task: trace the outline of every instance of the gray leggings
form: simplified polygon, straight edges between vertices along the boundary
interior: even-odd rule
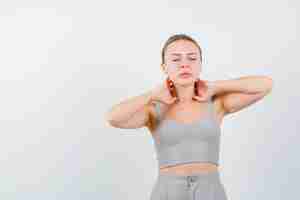
[[[227,200],[227,195],[225,191],[224,187],[220,180],[219,170],[204,173],[200,173],[189,175],[180,175],[160,173],[158,177],[152,190],[150,200]]]

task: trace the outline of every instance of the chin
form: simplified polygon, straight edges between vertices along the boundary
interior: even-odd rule
[[[194,81],[196,81],[192,78],[188,78],[190,79],[178,79],[177,83],[180,85],[190,85],[194,84]]]

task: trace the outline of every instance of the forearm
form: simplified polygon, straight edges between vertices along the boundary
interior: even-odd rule
[[[248,94],[254,93],[265,92],[272,89],[272,79],[266,76],[245,76],[239,78],[227,80],[219,80],[213,81],[210,83],[213,87],[214,89],[214,94],[220,94],[230,92],[235,92],[250,93]]]
[[[131,118],[131,116],[148,104],[152,101],[152,95],[151,90],[140,95],[128,98],[113,106],[106,114],[106,119],[109,121],[120,122],[125,121]]]

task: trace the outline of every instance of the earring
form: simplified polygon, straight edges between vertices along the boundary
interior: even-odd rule
[[[174,87],[174,82],[168,77],[167,76],[167,80],[170,87],[172,90]]]
[[[170,93],[172,97],[177,97],[177,93],[175,88],[174,83],[168,76],[167,79],[167,83]]]

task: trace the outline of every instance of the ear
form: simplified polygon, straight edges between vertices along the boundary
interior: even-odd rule
[[[166,67],[166,65],[165,64],[161,64],[162,71],[166,74],[167,74]]]

